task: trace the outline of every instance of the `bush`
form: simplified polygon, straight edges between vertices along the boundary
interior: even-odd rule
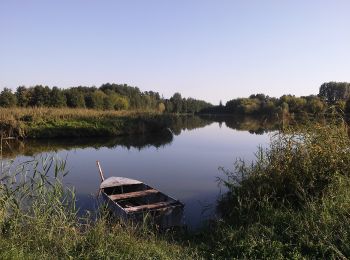
[[[256,161],[248,166],[244,161],[237,161],[234,172],[225,171],[227,178],[221,180],[229,191],[220,201],[219,208],[223,215],[223,220],[218,222],[206,232],[211,236],[201,235],[207,239],[201,245],[204,252],[209,256],[217,258],[345,258],[350,256],[350,176],[350,144],[347,125],[342,123],[325,125],[318,124],[308,127],[293,129],[276,134],[272,138],[270,146],[265,150],[260,148],[256,156]]]

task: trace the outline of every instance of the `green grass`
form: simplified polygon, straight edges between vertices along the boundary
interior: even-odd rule
[[[256,259],[267,258],[271,259],[294,258],[344,259],[350,257],[350,142],[348,135],[348,128],[343,124],[332,124],[328,125],[314,124],[312,126],[289,130],[274,136],[268,149],[259,149],[254,164],[247,164],[243,161],[237,161],[234,171],[225,171],[227,177],[221,181],[230,190],[220,201],[219,208],[224,218],[214,224],[194,239],[193,245],[197,245],[207,258],[240,258]]]
[[[159,234],[151,230],[146,226],[139,228],[128,226],[112,219],[103,210],[95,217],[89,216],[83,217],[77,216],[74,193],[62,186],[61,181],[65,172],[65,162],[47,156],[40,161],[29,161],[18,166],[10,165],[5,166],[1,179],[3,184],[0,189],[0,259],[7,259],[63,259],[79,258],[84,259],[190,259],[196,257],[195,253],[187,247],[179,245],[168,236]]]

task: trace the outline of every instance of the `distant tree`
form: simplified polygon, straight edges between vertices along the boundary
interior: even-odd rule
[[[12,90],[8,88],[4,88],[2,92],[0,94],[0,107],[12,107],[16,106],[17,102],[16,96],[12,93]]]
[[[51,91],[49,87],[47,86],[43,87],[42,85],[36,85],[35,87],[31,89],[31,98],[29,104],[31,106],[35,106],[39,107],[44,106],[49,106],[50,104],[50,93]]]
[[[66,97],[63,92],[62,90],[61,90],[57,87],[53,87],[51,91],[50,98],[50,106],[53,107],[63,107],[67,106],[67,101]]]
[[[67,102],[67,106],[73,108],[84,108],[85,106],[85,101],[84,96],[82,92],[75,88],[71,88],[64,92]]]
[[[350,83],[342,82],[330,82],[326,83],[323,83],[320,88],[319,92],[319,96],[324,99],[329,103],[333,104],[337,101],[341,100],[346,101],[350,96]]]
[[[95,90],[91,95],[91,108],[97,109],[101,110],[104,109],[105,105],[105,99],[107,96],[104,92],[100,90]]]
[[[29,105],[31,98],[31,94],[29,90],[24,86],[19,86],[16,91],[15,93],[17,100],[17,105],[21,107],[27,107]]]
[[[116,110],[127,110],[129,107],[129,100],[125,97],[118,95],[115,97],[115,101],[114,108]]]
[[[177,92],[177,93],[174,94],[171,98],[172,99],[170,99],[173,105],[173,110],[172,112],[176,113],[180,113],[182,110],[182,99],[181,94]]]
[[[104,109],[107,110],[127,110],[129,107],[129,102],[127,98],[116,93],[112,91],[110,92],[108,92],[104,98]]]
[[[173,104],[171,100],[165,100],[165,107],[166,107],[165,111],[168,113],[172,113],[174,109],[173,106]]]
[[[326,105],[320,98],[316,97],[309,97],[308,100],[307,104],[307,108],[308,112],[315,114],[318,114],[324,112]]]

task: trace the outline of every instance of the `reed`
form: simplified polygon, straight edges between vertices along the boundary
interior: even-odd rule
[[[0,175],[0,259],[36,259],[40,258],[51,259],[69,259],[73,258],[94,259],[186,259],[196,257],[195,253],[184,247],[168,241],[160,235],[145,229],[138,229],[124,225],[115,220],[111,220],[103,209],[94,217],[90,215],[78,216],[75,201],[74,191],[62,186],[62,179],[66,173],[65,168],[65,162],[50,155],[43,158],[36,158],[16,166],[10,162],[6,164],[3,171]]]
[[[237,161],[233,170],[224,170],[226,177],[221,179],[221,183],[229,190],[219,202],[219,209],[223,216],[222,220],[216,222],[199,236],[194,238],[193,245],[199,245],[205,256],[222,259],[235,258],[261,259],[304,258],[343,259],[350,257],[350,149],[350,142],[348,134],[348,127],[343,123],[332,124],[315,124],[286,130],[272,136],[270,146],[266,149],[259,148],[254,163],[248,163],[242,160]]]
[[[2,134],[7,133],[15,137],[28,138],[46,138],[69,137],[111,136],[135,134],[156,131],[160,131],[166,128],[165,123],[165,118],[159,113],[152,111],[104,111],[85,109],[55,108],[42,108],[15,108],[11,109],[5,108],[0,108],[0,130]]]

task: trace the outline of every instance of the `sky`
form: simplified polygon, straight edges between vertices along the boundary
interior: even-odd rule
[[[207,100],[215,104],[239,97],[245,97],[255,93],[262,93],[276,97],[286,94],[302,95],[317,94],[321,83],[331,81],[350,81],[350,0],[344,0],[263,0],[126,0],[0,0],[0,89],[7,87],[15,89],[20,85],[30,86],[40,84],[64,88],[77,85],[98,86],[104,83],[125,83],[146,90],[156,91],[168,98],[176,92],[180,92],[183,96]]]

